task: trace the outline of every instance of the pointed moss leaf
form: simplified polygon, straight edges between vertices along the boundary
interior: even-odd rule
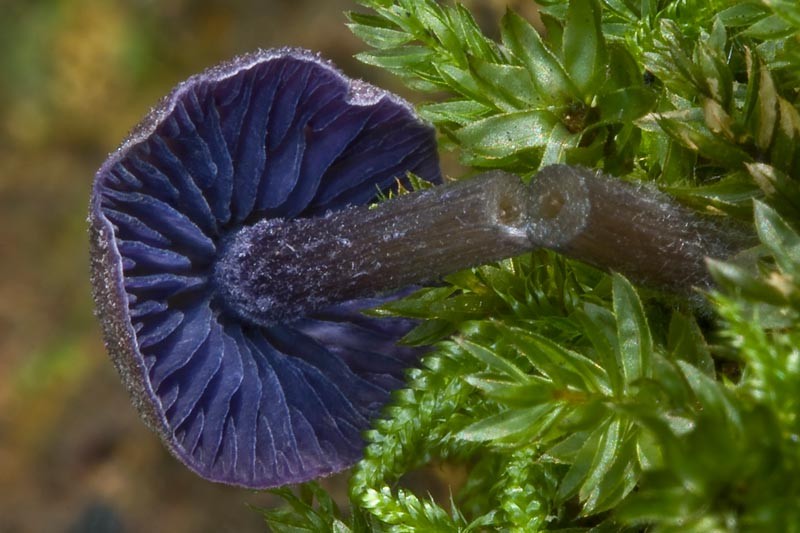
[[[490,86],[477,78],[473,74],[469,69],[450,64],[436,64],[435,67],[440,77],[448,84],[450,88],[464,97],[498,109],[506,110],[510,110],[512,106],[505,100],[503,96],[495,93]]]
[[[797,168],[796,164],[793,166],[800,147],[800,112],[789,102],[785,99],[779,97],[778,102],[779,112],[777,126],[770,150],[770,158],[773,165],[783,169]],[[796,200],[800,199],[800,195],[792,192],[791,197]]]
[[[634,4],[627,2],[624,0],[604,0],[604,9],[608,10],[608,12],[613,13],[619,18],[624,20],[631,21],[638,19],[641,13],[634,10]],[[604,28],[604,32],[608,33],[607,29]]]
[[[646,380],[642,381],[638,391],[641,397],[654,401],[667,395],[675,405],[689,405],[696,402],[686,384],[685,376],[677,365],[678,358],[663,356],[657,353],[653,357],[653,380]],[[652,430],[650,416],[658,416],[658,424],[664,424],[664,431],[670,431],[670,435],[678,430],[673,426],[678,415],[667,415],[662,417],[661,413],[655,414],[651,412],[652,406],[644,406],[633,413],[634,417]],[[658,434],[658,440],[663,441],[663,435]],[[714,369],[708,374],[713,375]],[[688,427],[688,423],[683,425]]]
[[[454,7],[447,12],[453,29],[458,35],[461,42],[466,43],[467,49],[472,57],[479,57],[489,61],[497,61],[500,57],[496,43],[485,36],[469,10],[463,4],[457,3]]]
[[[798,52],[796,48],[791,46],[787,46],[787,38],[780,38],[764,41],[753,49],[770,67],[777,69],[790,69],[798,64]],[[789,70],[790,74],[786,81],[793,80],[796,87],[797,81],[797,72]]]
[[[636,441],[636,458],[643,471],[654,470],[663,464],[663,456],[658,439],[652,432],[645,430],[639,432]]]
[[[757,146],[760,150],[765,151],[769,148],[777,125],[778,109],[778,97],[775,85],[768,67],[760,62],[756,62],[754,70],[750,71],[750,76],[758,76],[758,92],[755,105],[751,107],[751,112],[747,118]]]
[[[721,104],[717,101],[709,98],[703,102],[704,117],[706,124],[712,133],[726,139],[733,140],[735,136],[733,132],[733,119],[725,110]]]
[[[564,101],[577,93],[574,85],[570,79],[560,61],[544,43],[536,30],[530,23],[512,11],[508,11],[501,22],[501,34],[503,43],[512,54],[526,67],[533,82],[536,86],[541,98],[548,101]]]
[[[350,533],[354,531],[345,523],[339,519],[335,519],[332,524],[332,533]]]
[[[699,210],[706,210],[709,206],[716,210],[732,214],[745,218],[751,217],[752,207],[752,199],[759,195],[759,190],[750,179],[736,173],[709,185],[697,187],[668,187],[663,190],[689,205],[695,206]]]
[[[672,91],[685,98],[692,98],[699,88],[703,87],[702,76],[695,62],[691,56],[694,45],[682,32],[680,27],[675,21],[668,19],[660,19],[658,27],[658,32],[655,36],[657,46],[643,53],[644,67],[655,75]]]
[[[485,156],[501,158],[512,155],[522,150],[545,146],[548,138],[557,121],[556,117],[552,113],[545,111],[523,111],[498,115],[475,122],[457,131],[456,136],[459,141],[465,148]]]
[[[552,382],[538,376],[527,376],[526,383],[521,383],[517,380],[510,380],[501,374],[481,373],[468,376],[464,379],[492,399],[510,407],[529,407],[552,401],[554,397],[554,390]]]
[[[540,335],[527,332],[519,328],[511,327],[504,327],[511,335],[510,339],[531,362],[536,368],[562,388],[570,385],[580,390],[608,394],[610,390],[606,373],[597,363],[578,353],[568,349]]]
[[[639,477],[639,469],[635,459],[636,435],[624,427],[622,433],[621,442],[610,466],[601,476],[597,470],[598,479],[591,475],[584,485],[587,495],[583,510],[583,514],[596,514],[614,507],[635,488]]]
[[[431,345],[453,333],[456,328],[450,321],[438,319],[430,319],[421,322],[400,340],[400,343],[409,346],[422,346]]]
[[[526,69],[519,66],[492,63],[477,58],[470,61],[470,65],[478,78],[500,97],[509,104],[509,110],[523,109],[540,106],[541,99]]]
[[[397,8],[401,6],[396,6],[394,1],[389,0],[356,0],[356,3],[372,9],[391,26],[395,26],[407,32],[411,33],[418,28],[418,26],[408,12]]]
[[[566,161],[569,153],[580,145],[582,135],[579,133],[572,133],[560,121],[554,125],[546,142],[546,147],[541,159],[540,168],[553,164],[562,163]]]
[[[579,496],[583,501],[587,500],[596,487],[600,482],[608,473],[613,464],[615,459],[618,454],[621,440],[622,424],[618,417],[614,417],[605,429],[599,441],[591,464],[587,476],[583,481],[579,491]]]
[[[774,208],[781,212],[800,220],[800,183],[792,179],[784,173],[772,166],[764,163],[751,163],[746,165],[749,173]]]
[[[553,460],[558,463],[571,464],[575,463],[577,455],[583,448],[591,433],[589,430],[578,430],[570,433],[566,435],[554,445],[546,449],[546,457]],[[604,413],[596,422],[597,426],[605,423],[606,417]],[[596,426],[594,424],[591,429],[594,430]]]
[[[663,488],[657,487],[638,492],[627,499],[615,510],[615,514],[622,522],[632,526],[655,523],[661,525],[666,531],[718,531],[723,529],[707,519],[711,523],[697,524],[697,517],[709,516],[703,513],[703,507],[705,503],[699,495],[686,490],[685,486],[668,486]],[[696,523],[687,524],[691,521]]]
[[[631,122],[643,116],[652,110],[656,100],[656,94],[648,88],[642,87],[626,87],[598,95],[598,105],[600,112],[600,121],[608,123],[624,123]]]
[[[272,531],[279,532],[308,532],[336,530],[336,523],[342,524],[346,529],[343,531],[350,531],[338,518],[340,511],[328,493],[323,490],[316,482],[299,485],[299,496],[294,494],[292,490],[287,488],[270,490],[269,492],[283,499],[290,508],[256,508],[262,515]]]
[[[503,439],[525,433],[537,432],[539,428],[537,423],[551,413],[560,409],[559,407],[551,404],[544,404],[525,409],[510,409],[481,420],[460,431],[456,436],[462,440],[478,442]]]
[[[565,476],[562,480],[557,495],[559,500],[564,501],[578,494],[587,478],[592,474],[594,470],[599,469],[603,472],[608,469],[614,456],[620,427],[619,419],[613,418],[602,421],[582,444]]]
[[[416,45],[404,45],[385,49],[381,49],[370,52],[363,52],[356,54],[356,58],[364,63],[371,65],[380,67],[391,70],[413,69],[421,65],[429,65],[433,57],[433,52],[427,47]]]
[[[716,52],[715,56],[720,54],[724,60],[725,49],[728,38],[725,26],[717,15],[713,20],[713,24],[711,32],[707,39],[705,39],[705,43],[709,49]],[[723,61],[723,65],[727,68],[727,62]],[[703,40],[703,36],[701,33],[701,40]]]
[[[791,35],[795,30],[791,23],[782,18],[778,15],[770,15],[753,24],[743,31],[740,35],[758,40],[768,40],[779,39]]]
[[[725,109],[729,109],[731,102],[733,90],[733,75],[724,55],[724,50],[714,50],[709,43],[703,43],[696,48],[695,59],[699,68],[699,74],[702,80],[702,89],[704,93],[718,103]]]
[[[768,10],[762,5],[756,3],[744,2],[724,9],[718,13],[718,17],[726,27],[731,27],[735,28],[751,25],[768,15]]]
[[[453,30],[450,24],[443,8],[435,2],[427,1],[413,2],[414,16],[420,22],[427,32],[435,38],[444,50],[448,50],[454,57],[455,63],[461,66],[466,66],[467,60],[467,56],[464,52],[465,44]]]
[[[388,23],[384,18],[374,15],[355,12],[347,12],[347,17],[350,22],[347,26],[354,34],[370,46],[381,49],[391,48],[403,45],[413,40],[413,36],[407,32],[400,30]]]
[[[482,318],[499,302],[483,295],[469,293],[465,293],[453,297],[433,304],[429,309],[429,317],[447,319],[456,322],[462,322],[466,320]]]
[[[631,87],[641,87],[645,86],[642,71],[643,67],[638,59],[633,56],[632,51],[618,44],[607,44],[607,77],[600,89],[600,94],[603,92],[610,92],[619,89]]]
[[[613,313],[606,308],[587,302],[581,310],[574,315],[581,325],[583,332],[595,349],[595,358],[606,371],[611,391],[616,396],[620,396],[624,389],[624,378],[621,365],[617,357],[617,349],[616,325]]]
[[[763,3],[767,6],[780,17],[795,28],[800,30],[800,6],[793,0],[763,0]]]
[[[609,134],[609,128],[602,128],[588,132],[585,131],[583,137],[584,143],[579,146],[568,149],[566,160],[567,164],[595,167],[607,156],[608,162],[606,164],[607,171],[614,168],[613,156],[608,155],[607,149]],[[591,139],[591,143],[585,144],[586,138]]]
[[[585,99],[596,92],[597,85],[605,78],[605,69],[607,61],[607,51],[601,27],[601,8],[598,0],[570,0],[564,29],[562,46],[563,50],[564,67],[582,97]]]
[[[367,313],[376,316],[402,316],[410,318],[426,318],[430,317],[430,308],[436,304],[448,298],[457,289],[447,286],[422,289],[410,296],[405,298],[385,303],[379,307],[371,310]]]
[[[781,271],[800,279],[800,235],[773,209],[761,202],[755,200],[755,215],[757,232],[763,244],[767,246],[774,256]]]
[[[674,311],[670,320],[667,339],[667,350],[676,358],[686,360],[711,376],[714,371],[714,362],[712,358],[705,339],[694,317],[680,312]]]
[[[487,348],[465,339],[455,339],[460,347],[487,365],[490,369],[506,375],[521,383],[526,382],[528,377],[525,372],[505,358],[503,358]]]
[[[787,295],[782,292],[780,288],[759,277],[754,276],[744,269],[733,264],[708,258],[707,262],[709,270],[717,284],[722,288],[731,293],[740,295],[745,298],[755,301],[763,302],[782,307],[788,303]]]
[[[514,270],[503,268],[498,268],[491,266],[483,266],[475,270],[480,274],[475,277],[475,283],[471,290],[479,291],[493,290],[508,303],[514,305],[514,301],[519,306],[519,302],[515,296],[515,292],[519,290],[524,291],[523,285],[515,274],[518,274]]]
[[[672,111],[660,112],[653,112],[645,115],[636,121],[636,125],[644,131],[652,133],[657,133],[661,132],[660,120],[673,120],[681,122],[698,122],[703,120],[704,116],[703,108],[698,107],[690,107],[688,108],[680,108]]]
[[[686,176],[691,175],[697,155],[672,139],[661,134],[660,128],[656,125],[657,134],[646,131],[641,119],[634,124],[641,130],[641,142],[640,147],[648,152],[647,158],[658,173],[656,174],[663,188],[669,187],[677,184],[684,185]],[[646,117],[651,117],[654,113],[649,113]],[[689,192],[693,188],[686,187]]]
[[[726,432],[738,437],[744,430],[742,423],[742,416],[724,386],[689,363],[684,361],[676,361],[692,391],[699,402],[705,416],[718,421],[726,426]]]
[[[652,372],[652,359],[653,345],[649,328],[641,301],[636,291],[629,281],[619,274],[614,274],[613,279],[613,294],[614,312],[616,316],[619,345],[619,360],[622,367],[626,385],[629,386],[637,380],[644,377],[650,377]]]
[[[489,396],[497,394],[502,395],[504,391],[512,387],[519,385],[519,381],[511,380],[505,375],[501,373],[485,372],[469,375],[464,378],[467,382]]]
[[[759,53],[752,53],[745,54],[745,58],[747,69],[747,83],[743,103],[743,108],[742,113],[747,123],[753,122],[753,117],[757,112],[757,108],[759,104],[758,100],[760,89],[760,85],[762,78],[759,74],[761,70],[761,65],[762,59]]]
[[[713,134],[705,125],[694,122],[686,122],[663,115],[658,118],[658,124],[664,132],[691,150],[696,152],[705,157],[728,167],[735,167],[740,166],[747,162],[751,161],[751,157],[737,146]]]
[[[611,310],[591,302],[584,302],[581,310],[577,314],[586,332],[587,337],[594,347],[597,352],[606,351],[616,352],[618,342],[615,317]]]
[[[741,286],[748,285],[756,279],[741,267],[722,261],[709,258],[707,261],[708,268],[716,283],[728,291],[735,291]]]
[[[413,37],[406,33],[391,29],[360,24],[351,23],[346,25],[354,34],[368,45],[380,49],[389,49],[405,45],[411,41]]]
[[[484,295],[487,289],[481,279],[477,276],[475,271],[471,269],[466,269],[461,271],[445,276],[445,281],[450,284],[460,289]]]
[[[490,112],[491,108],[472,100],[452,100],[447,102],[427,104],[420,106],[419,113],[422,117],[436,124],[438,123],[451,122],[464,126],[482,118]]]

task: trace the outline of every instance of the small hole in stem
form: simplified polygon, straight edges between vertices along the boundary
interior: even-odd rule
[[[497,214],[499,222],[505,225],[511,225],[518,221],[520,214],[520,208],[516,200],[508,196],[502,196],[499,198],[498,205]]]
[[[558,191],[554,191],[550,190],[540,198],[541,206],[540,212],[543,217],[548,219],[552,219],[558,216],[562,209],[566,201],[563,195]]]

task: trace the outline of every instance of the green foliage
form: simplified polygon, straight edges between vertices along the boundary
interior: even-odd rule
[[[558,161],[602,168],[627,180],[648,180],[700,211],[752,226],[762,244],[726,262],[708,262],[718,287],[701,306],[638,288],[619,275],[608,275],[545,250],[448,276],[442,283],[372,311],[377,315],[412,317],[421,322],[403,341],[432,348],[367,436],[368,448],[350,478],[350,523],[315,485],[301,489],[301,497],[281,490],[294,511],[270,511],[265,515],[276,530],[325,528],[346,531],[558,531],[800,531],[800,214],[800,46],[800,4],[789,0],[540,0],[542,28],[509,10],[498,22],[498,40],[488,38],[464,6],[430,0],[360,0],[367,11],[349,14],[351,30],[371,48],[358,56],[365,62],[391,71],[429,99],[419,111],[438,127],[444,147],[458,150],[464,164],[532,175],[543,165]],[[470,474],[447,505],[402,488],[403,475],[432,461],[461,464]]]
[[[266,522],[275,533],[286,533],[329,531],[340,533],[366,530],[357,526],[358,521],[354,517],[353,524],[349,525],[342,520],[340,510],[329,495],[315,481],[299,486],[299,495],[295,495],[292,490],[287,488],[275,489],[270,491],[287,502],[288,507],[283,509],[268,509],[256,508],[263,516]]]
[[[624,47],[608,45],[601,30],[601,6],[596,0],[573,2],[565,14],[564,26],[558,30],[558,42],[545,42],[531,24],[511,11],[501,20],[501,43],[486,38],[464,6],[446,6],[430,0],[418,1],[407,0],[395,2],[362,1],[374,14],[349,13],[352,31],[375,49],[358,55],[362,61],[396,72],[411,88],[430,93],[445,93],[443,100],[421,106],[420,113],[437,125],[451,146],[459,146],[464,163],[477,167],[504,168],[526,173],[542,165],[559,161],[596,165],[603,159],[608,170],[630,167],[639,139],[631,122],[654,108],[656,94],[647,87],[631,55]]]

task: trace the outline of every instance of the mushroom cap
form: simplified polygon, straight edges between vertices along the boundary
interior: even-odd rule
[[[259,220],[317,216],[350,205],[365,204],[397,184],[409,171],[436,183],[440,178],[434,131],[418,119],[410,105],[392,94],[346,76],[311,52],[295,49],[257,51],[212,68],[181,83],[155,107],[96,173],[89,212],[93,295],[109,353],[140,414],[177,458],[206,479],[243,486],[263,488],[304,481],[342,470],[361,458],[363,444],[361,433],[402,381],[404,369],[417,359],[419,351],[395,344],[414,324],[407,320],[369,318],[359,311],[383,301],[379,298],[343,302],[288,323],[265,327],[246,323],[224,310],[210,281],[219,242],[238,229]]]

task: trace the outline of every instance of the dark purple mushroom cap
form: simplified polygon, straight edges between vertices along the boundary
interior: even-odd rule
[[[419,354],[395,342],[413,326],[408,320],[368,318],[359,312],[380,302],[374,298],[343,302],[284,323],[252,324],[229,311],[213,283],[213,273],[221,244],[239,229],[261,220],[316,216],[373,200],[380,191],[388,191],[410,171],[436,183],[440,178],[434,133],[404,100],[360,81],[350,80],[329,63],[306,50],[284,49],[251,53],[197,75],[178,85],[142,122],[96,173],[89,214],[94,298],[109,352],[141,415],[176,457],[206,479],[250,487],[270,487],[303,481],[342,470],[360,458],[363,446],[361,434],[402,380],[404,370]]]

